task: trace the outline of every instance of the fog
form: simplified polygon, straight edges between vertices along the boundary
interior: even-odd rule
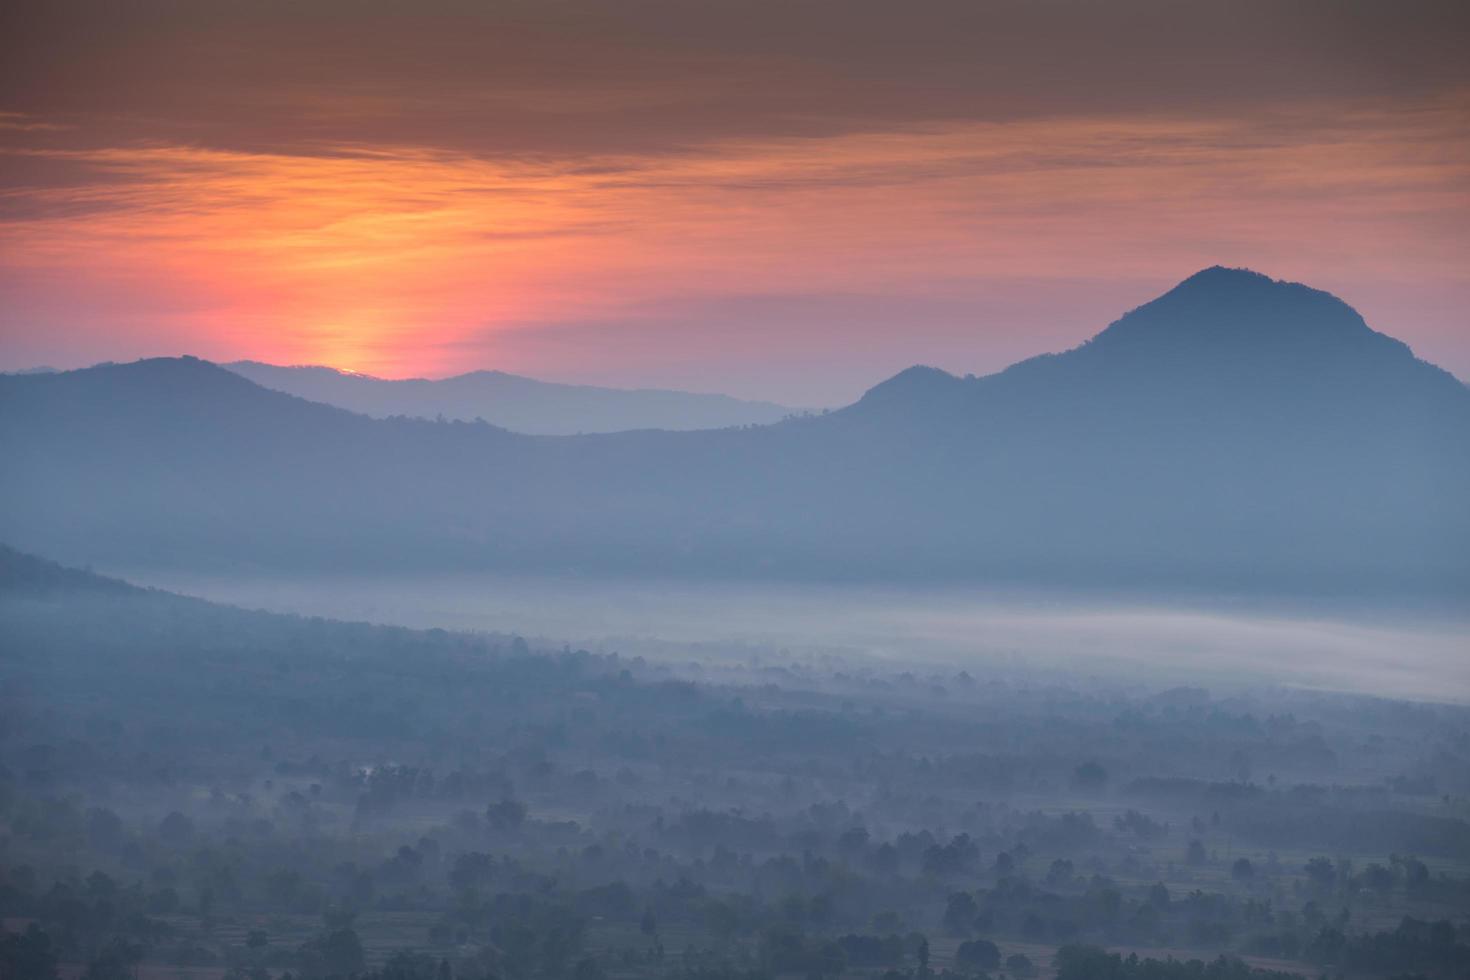
[[[1284,980],[1317,975],[1459,977],[1470,953],[1470,716],[1461,661],[1465,624],[1444,607],[1211,599],[1145,601],[1133,593],[709,583],[522,575],[212,576],[131,568],[127,582],[0,549],[0,977],[35,980],[642,980],[838,980]]]
[[[854,406],[765,426],[544,437],[480,422],[368,417],[267,389],[214,365],[183,357],[0,380],[0,842],[0,978],[18,980],[1282,980],[1305,977],[1460,980],[1470,951],[1470,391],[1328,295],[1243,270],[1208,268],[1081,346],[981,379],[913,367],[876,386]]]
[[[555,643],[670,659],[731,656],[731,651],[798,659],[818,655],[869,658],[914,665],[1098,671],[1157,683],[1272,684],[1444,702],[1470,702],[1470,617],[1452,603],[1374,604],[1305,600],[1289,603],[1236,598],[1155,599],[1095,592],[1025,591],[978,587],[892,588],[473,573],[429,575],[215,575],[142,568],[108,570],[130,581],[249,608],[403,626],[521,633]]]

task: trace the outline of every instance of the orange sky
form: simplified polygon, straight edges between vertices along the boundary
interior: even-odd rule
[[[1300,93],[1289,101],[1196,107],[1119,98],[1116,105],[1032,108],[1009,116],[918,118],[901,110],[814,128],[729,123],[727,132],[695,132],[680,118],[661,139],[605,134],[571,146],[553,124],[571,99],[578,113],[658,112],[677,97],[634,84],[542,94],[489,81],[470,94],[454,89],[493,128],[499,100],[552,120],[513,148],[413,132],[401,101],[308,85],[278,93],[283,120],[326,119],[320,135],[271,134],[269,120],[241,117],[248,139],[221,138],[203,115],[180,109],[178,125],[90,102],[83,85],[66,105],[19,99],[0,116],[6,206],[0,226],[0,369],[171,353],[338,366],[388,376],[435,375],[491,366],[556,379],[727,390],[803,404],[837,403],[915,361],[978,374],[1028,354],[1070,346],[1191,272],[1210,264],[1243,265],[1338,292],[1375,325],[1464,377],[1470,377],[1470,89],[1454,80],[1407,92]],[[137,97],[157,102],[167,79]],[[237,78],[224,91],[251,90]]]

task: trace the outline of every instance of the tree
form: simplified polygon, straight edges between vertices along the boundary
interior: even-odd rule
[[[528,810],[525,805],[517,801],[507,799],[488,807],[486,813],[487,820],[493,829],[500,831],[512,830],[520,827],[524,821]]]
[[[1406,892],[1411,895],[1415,895],[1422,891],[1430,882],[1430,876],[1428,868],[1423,862],[1411,857],[1403,857],[1395,856],[1390,859],[1392,864],[1401,868],[1404,876]]]
[[[1115,818],[1114,825],[1119,831],[1131,833],[1142,839],[1150,840],[1162,838],[1168,834],[1168,825],[1154,820],[1145,814],[1130,808],[1122,815]]]
[[[1019,978],[1029,978],[1035,975],[1036,967],[1030,958],[1024,954],[1018,953],[1007,957],[1005,964],[1006,970],[1013,976]]]
[[[970,893],[961,891],[950,894],[943,918],[943,925],[950,934],[958,936],[970,936],[979,910],[974,898]]]
[[[1386,898],[1392,889],[1395,880],[1394,871],[1380,864],[1374,863],[1367,866],[1360,876],[1363,886],[1375,892],[1381,899]]]
[[[159,836],[165,840],[176,844],[186,842],[193,836],[194,830],[193,822],[187,817],[178,811],[172,811],[162,819],[159,825]]]
[[[0,935],[0,975],[11,980],[57,980],[57,953],[49,935],[32,923],[24,933]]]
[[[838,845],[844,854],[856,854],[862,852],[866,847],[870,839],[868,831],[862,827],[853,827],[843,832],[838,839]]]
[[[1199,960],[1173,960],[1140,959],[1135,953],[1126,957],[1091,946],[1067,945],[1058,949],[1054,959],[1057,980],[1198,980],[1203,977],[1212,980],[1295,980],[1298,974],[1253,968],[1239,960],[1223,956],[1208,964]]]
[[[455,888],[461,890],[484,885],[493,878],[495,871],[495,860],[491,855],[480,852],[466,852],[457,857],[448,877],[450,884]]]
[[[1208,854],[1202,842],[1197,839],[1190,841],[1187,848],[1186,859],[1187,864],[1196,866],[1205,864],[1208,860]]]
[[[81,980],[135,980],[136,965],[142,961],[144,951],[142,947],[119,938],[112,941],[90,960]]]
[[[430,956],[405,950],[400,950],[392,954],[376,974],[376,980],[437,980],[440,965]]]
[[[304,971],[308,976],[343,977],[362,971],[364,964],[364,953],[358,934],[351,928],[330,928],[303,946],[302,955]]]
[[[1335,867],[1332,861],[1325,857],[1317,857],[1311,859],[1306,865],[1304,869],[1310,881],[1320,890],[1330,889],[1334,885],[1337,876]]]
[[[956,962],[970,969],[983,971],[999,968],[1001,961],[1000,950],[994,943],[984,939],[977,939],[962,943],[958,948],[956,954]]]
[[[1252,863],[1246,858],[1243,857],[1236,860],[1232,866],[1232,876],[1236,881],[1247,882],[1253,880],[1255,872]]]
[[[116,847],[124,835],[124,826],[120,817],[112,809],[94,807],[87,811],[87,826],[88,834],[93,844],[100,849],[109,850]]]

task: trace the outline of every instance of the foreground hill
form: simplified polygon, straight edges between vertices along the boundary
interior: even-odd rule
[[[317,366],[286,367],[241,360],[223,366],[264,387],[379,418],[401,416],[471,421],[481,419],[516,432],[547,435],[608,432],[642,429],[686,430],[773,423],[797,410],[767,402],[741,400],[725,395],[651,389],[631,390],[553,383],[497,371],[478,371],[438,380],[420,379],[389,380]]]
[[[1470,391],[1325,293],[1238,270],[1210,269],[1119,320],[1077,350],[1032,359],[993,376],[964,380],[924,367],[906,370],[843,411],[751,429],[536,438],[481,424],[369,418],[268,390],[204,361],[162,359],[42,376],[0,378],[0,537],[74,561],[397,567],[546,567],[700,573],[904,578],[981,577],[1076,583],[1196,583],[1245,587],[1465,589],[1470,570]]]

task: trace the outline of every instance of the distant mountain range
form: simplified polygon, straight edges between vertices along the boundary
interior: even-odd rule
[[[420,379],[389,380],[317,366],[282,367],[253,361],[237,361],[222,366],[267,388],[378,418],[396,416],[473,421],[478,418],[513,431],[530,434],[561,435],[646,429],[691,430],[776,422],[800,410],[768,402],[740,400],[726,395],[651,389],[622,389],[553,383],[497,371],[478,371],[438,380]]]
[[[202,360],[162,359],[55,374],[0,377],[0,538],[24,549],[79,563],[399,569],[497,567],[828,578],[975,579],[1078,584],[1467,592],[1470,573],[1470,389],[1323,292],[1243,270],[1205,269],[1070,352],[1037,357],[985,378],[961,379],[928,367],[905,370],[838,412],[753,428],[554,437],[518,435],[486,424],[371,418],[271,391]]]
[[[44,365],[29,368],[25,368],[3,373],[15,375],[48,374],[59,373],[59,369],[49,366]]]

